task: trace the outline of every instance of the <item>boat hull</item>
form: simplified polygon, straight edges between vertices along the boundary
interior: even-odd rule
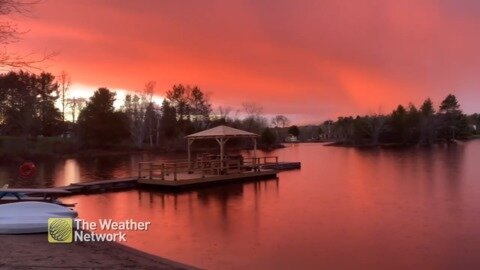
[[[19,234],[40,233],[44,233],[48,231],[48,218],[70,218],[74,219],[78,216],[77,212],[67,207],[52,203],[40,202],[18,202],[16,203],[12,203],[0,205],[0,234]]]

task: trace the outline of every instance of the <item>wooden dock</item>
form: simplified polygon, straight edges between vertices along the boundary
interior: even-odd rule
[[[271,169],[275,170],[280,171],[292,170],[301,169],[301,162],[278,162],[276,163],[267,163],[260,166],[262,170],[263,169]]]
[[[145,188],[151,188],[175,191],[215,185],[220,184],[244,182],[265,179],[277,178],[277,172],[274,170],[261,170],[254,172],[241,172],[233,174],[223,175],[206,175],[202,176],[201,174],[183,174],[178,176],[183,180],[171,181],[173,180],[147,179],[139,179],[138,182],[140,187]]]
[[[72,194],[83,194],[100,193],[110,191],[122,190],[127,189],[136,188],[138,185],[138,178],[123,178],[125,179],[104,180],[94,181],[79,183],[70,184],[69,186],[60,187],[60,188],[68,191]]]
[[[297,169],[301,168],[300,162],[279,162],[277,157],[263,157],[261,158],[246,158],[242,160],[227,160],[222,162],[216,161],[200,162],[172,161],[155,163],[153,162],[140,162],[138,168],[138,173],[137,177],[111,180],[104,180],[70,184],[69,186],[59,187],[70,192],[69,195],[99,193],[129,189],[139,188],[146,189],[150,188],[171,191],[176,191],[214,185],[252,181],[263,179],[268,179],[277,178],[277,171]]]

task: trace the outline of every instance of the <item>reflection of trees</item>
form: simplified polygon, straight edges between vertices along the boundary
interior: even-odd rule
[[[465,148],[460,145],[452,145],[446,147],[441,153],[441,159],[443,164],[440,164],[446,178],[446,180],[448,191],[451,197],[457,197],[462,183],[463,173],[464,156]]]
[[[113,179],[119,177],[126,176],[130,172],[124,172],[130,162],[130,156],[126,155],[127,156],[111,156],[97,157],[93,159],[82,158],[78,160],[79,165],[81,169],[81,173],[82,177],[86,180],[107,179]]]

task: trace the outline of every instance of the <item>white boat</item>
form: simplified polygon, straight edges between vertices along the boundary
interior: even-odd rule
[[[77,212],[69,208],[54,203],[40,202],[17,202],[0,205],[0,234],[18,234],[41,233],[48,232],[48,218],[70,218],[74,219],[78,216]]]
[[[2,188],[0,188],[0,204],[11,203],[23,201],[36,201],[49,202],[59,204],[65,206],[72,207],[76,204],[67,204],[63,203],[57,199],[59,195],[60,196],[70,194],[70,192],[62,189],[54,188],[8,188],[8,184]]]

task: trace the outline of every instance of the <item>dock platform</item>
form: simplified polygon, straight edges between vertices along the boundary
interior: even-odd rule
[[[80,194],[100,193],[101,192],[120,190],[134,188],[138,186],[138,178],[125,178],[123,179],[106,180],[90,181],[91,182],[74,183],[67,186],[59,187],[64,190],[69,191],[71,195]]]
[[[263,169],[273,169],[278,171],[282,171],[291,170],[301,169],[301,162],[278,162],[276,163],[268,163],[260,165],[260,168]]]
[[[201,187],[219,184],[223,183],[244,182],[263,179],[277,178],[277,171],[273,170],[262,170],[255,172],[240,172],[235,174],[221,175],[207,175],[203,176],[200,174],[180,174],[176,177],[183,180],[172,181],[174,180],[148,179],[138,179],[139,186],[143,188],[151,188],[168,190],[175,191],[185,189],[189,189],[197,187]]]
[[[217,160],[188,162],[188,161],[163,162],[159,163],[149,162],[140,162],[138,165],[138,175],[134,177],[121,179],[93,181],[89,182],[75,183],[60,188],[68,191],[70,195],[100,193],[111,191],[139,188],[146,189],[159,189],[169,191],[176,191],[214,185],[252,181],[256,180],[277,178],[278,171],[301,169],[301,162],[279,162],[277,157],[263,157],[261,158],[249,158],[221,161]]]

